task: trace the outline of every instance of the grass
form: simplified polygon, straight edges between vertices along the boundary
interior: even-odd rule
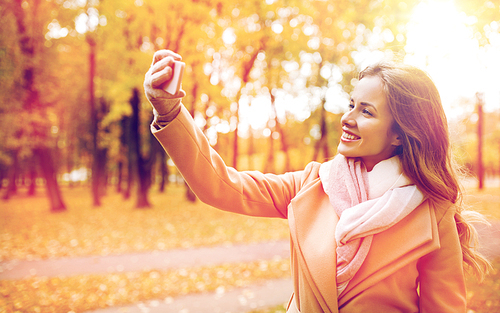
[[[165,194],[152,192],[150,198],[154,208],[143,210],[134,209],[134,200],[125,201],[117,194],[110,194],[104,198],[102,207],[92,208],[89,189],[81,187],[62,190],[68,206],[68,212],[49,214],[49,206],[43,194],[29,198],[19,195],[1,203],[0,216],[0,260],[27,259],[46,259],[71,256],[103,255],[227,244],[289,239],[287,224],[285,220],[248,217],[216,210],[199,202],[189,203],[184,200],[184,187],[171,185]],[[174,297],[182,294],[206,291],[218,292],[272,278],[290,277],[289,259],[182,269],[171,271],[147,271],[100,275],[85,275],[49,278],[36,277],[12,281],[0,281],[0,312],[79,312],[116,305],[122,305],[151,300],[158,301],[169,301]],[[498,273],[489,277],[481,283],[469,276],[467,282],[469,308],[471,312],[500,312],[500,280]],[[500,188],[479,192],[471,190],[465,201],[490,218],[500,220]],[[283,305],[256,313],[285,312]],[[494,267],[500,270],[500,260],[494,260]]]

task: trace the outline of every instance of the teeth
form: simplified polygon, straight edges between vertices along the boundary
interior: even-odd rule
[[[342,137],[345,139],[352,140],[356,140],[360,138],[361,137],[354,136],[356,135],[349,134],[345,132],[343,132]]]

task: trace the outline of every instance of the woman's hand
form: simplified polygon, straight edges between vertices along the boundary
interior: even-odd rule
[[[173,96],[161,88],[172,79],[173,73],[172,64],[173,66],[174,61],[181,61],[181,56],[169,50],[159,50],[154,55],[152,64],[145,76],[144,87],[146,96],[156,111],[161,115],[167,115],[180,107],[180,98],[184,97],[186,94],[182,89]]]

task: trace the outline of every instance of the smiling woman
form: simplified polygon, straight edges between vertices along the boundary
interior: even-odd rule
[[[146,74],[144,84],[146,95],[153,106],[155,116],[151,129],[200,200],[219,209],[246,215],[288,219],[291,241],[291,270],[295,290],[286,311],[290,313],[309,312],[457,312],[466,312],[464,268],[472,268],[481,276],[490,264],[472,247],[474,228],[464,219],[460,199],[460,190],[451,160],[446,119],[437,89],[431,80],[423,71],[409,65],[386,63],[374,64],[361,72],[347,112],[342,119],[343,134],[339,146],[339,154],[333,159],[322,164],[311,162],[304,170],[278,175],[253,171],[239,171],[227,166],[195,123],[180,99],[186,94],[171,95],[162,91],[158,85],[171,79],[170,64],[182,57],[169,50],[155,52],[152,66]]]

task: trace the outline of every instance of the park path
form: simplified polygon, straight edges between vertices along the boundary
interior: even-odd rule
[[[293,291],[293,287],[291,278],[285,279],[272,279],[265,282],[227,291],[223,290],[219,290],[213,293],[191,294],[175,298],[169,298],[162,300],[155,300],[122,307],[113,307],[86,312],[88,313],[235,313],[248,312],[257,309],[261,309],[286,304],[290,298]]]
[[[5,262],[0,262],[0,280],[22,279],[33,275],[50,277],[55,276],[69,276],[81,274],[102,274],[116,272],[138,271],[155,269],[162,270],[200,266],[207,266],[225,263],[250,262],[258,260],[289,257],[289,241],[277,241],[243,245],[234,245],[193,249],[182,249],[166,251],[120,255],[84,257],[48,260],[28,261],[17,260]],[[229,290],[220,289],[212,293],[191,294],[186,296],[150,301],[122,307],[114,307],[92,311],[92,313],[167,313],[171,312],[180,313],[247,312],[255,309],[279,305],[287,302],[293,290],[291,279],[275,279],[262,283]],[[500,221],[494,221],[491,226],[477,225],[482,251],[490,259],[500,257]]]
[[[150,270],[166,270],[223,264],[252,262],[258,260],[269,260],[277,258],[289,258],[290,252],[290,246],[289,241],[274,241],[243,245],[232,245],[163,251],[118,255],[69,258],[30,261],[16,260],[5,262],[0,262],[0,280],[16,280],[26,278],[35,275],[45,277],[83,275],[81,274],[101,274]],[[201,293],[140,303],[123,307],[112,307],[91,312],[98,313],[189,313],[217,312],[226,313],[246,312],[256,309],[275,306],[286,303],[289,299],[293,289],[291,279],[275,279],[252,285],[228,290],[219,287],[214,293]]]
[[[167,270],[200,266],[208,266],[226,263],[238,263],[251,262],[257,260],[267,260],[275,258],[289,258],[289,241],[274,241],[244,245],[232,245],[186,249],[176,249],[165,251],[161,251],[103,256],[96,256],[27,261],[21,260],[14,260],[6,262],[0,262],[0,280],[6,279],[13,280],[21,279],[35,275],[44,277],[65,276],[71,276],[85,274],[104,274],[118,272],[126,272],[152,270]]]

